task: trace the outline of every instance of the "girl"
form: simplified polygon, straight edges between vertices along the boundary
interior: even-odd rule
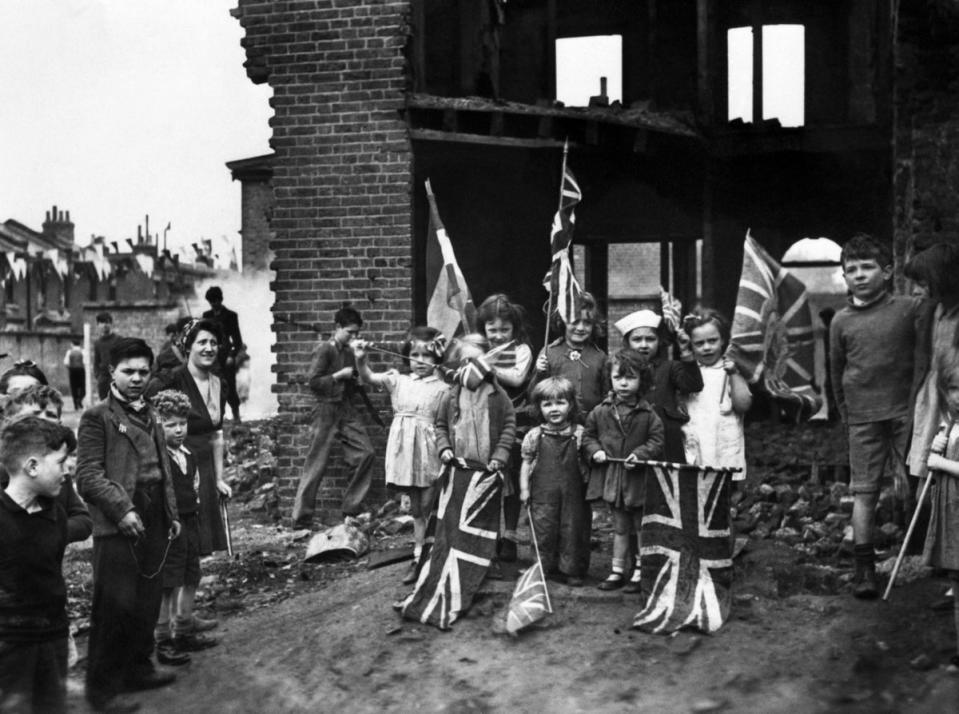
[[[688,421],[683,398],[703,390],[703,379],[698,365],[692,352],[689,336],[681,328],[675,335],[681,358],[677,361],[669,359],[669,338],[664,332],[662,318],[651,310],[642,310],[631,313],[614,324],[623,337],[623,347],[636,350],[649,364],[653,372],[653,387],[650,398],[654,409],[663,422],[665,439],[663,459],[670,462],[686,463],[682,426]]]
[[[533,385],[548,377],[564,377],[572,383],[576,396],[576,411],[583,418],[603,400],[609,390],[606,354],[594,343],[603,336],[603,316],[591,294],[584,292],[581,297],[581,308],[578,319],[566,325],[555,312],[553,316],[555,326],[563,331],[563,336],[550,344],[540,353],[536,361]],[[592,522],[592,510],[589,504],[583,503],[586,520],[583,530],[583,546],[578,550],[583,560],[581,568],[584,573],[588,571]]]
[[[564,378],[548,378],[536,385],[531,395],[532,405],[542,420],[541,425],[533,427],[523,440],[520,479],[520,500],[530,504],[531,524],[538,540],[544,573],[549,577],[557,575],[571,587],[582,586],[585,573],[582,569],[583,559],[578,552],[584,542],[582,532],[585,521],[584,474],[579,455],[584,427],[574,423],[576,418],[576,396],[571,382]]]
[[[503,503],[504,534],[498,545],[498,555],[501,561],[510,562],[517,560],[517,529],[520,515],[519,486],[519,445],[532,423],[528,414],[526,394],[532,363],[532,352],[529,345],[525,327],[525,313],[522,307],[511,302],[505,294],[494,294],[482,302],[477,311],[477,323],[492,347],[488,359],[498,381],[512,401],[517,418],[517,434],[504,488]]]
[[[935,568],[946,570],[953,583],[954,618],[956,631],[959,639],[959,563],[959,431],[954,425],[959,415],[959,362],[951,361],[939,365],[938,387],[947,415],[940,425],[938,434],[933,438],[926,462],[928,472],[936,472],[931,501],[932,506],[923,555],[924,563]],[[950,659],[951,664],[959,667],[959,652]]]
[[[435,368],[442,358],[443,348],[436,339],[439,330],[429,327],[414,327],[409,333],[400,351],[408,360],[410,374],[401,374],[394,370],[377,373],[372,371],[367,361],[366,342],[354,342],[353,350],[356,357],[357,371],[362,381],[380,386],[389,392],[394,413],[386,448],[385,461],[386,483],[409,495],[414,527],[414,560],[403,580],[404,585],[415,581],[417,566],[424,544],[427,518],[435,490],[433,486],[440,469],[437,453],[434,423],[441,403],[448,390],[447,385],[435,375]]]
[[[752,398],[746,381],[740,374],[734,361],[724,354],[729,342],[729,324],[719,313],[709,309],[698,311],[686,317],[684,323],[690,337],[694,355],[699,365],[704,385],[701,391],[687,396],[688,422],[683,426],[686,442],[686,456],[689,463],[702,466],[741,468],[740,472],[734,474],[733,481],[744,481],[746,465],[744,443],[743,415],[750,408]]]
[[[642,356],[633,349],[625,349],[613,354],[611,361],[612,393],[587,416],[583,441],[585,454],[592,465],[586,496],[588,500],[602,499],[608,503],[613,514],[614,530],[612,568],[610,575],[598,587],[603,590],[613,590],[626,585],[625,570],[631,537],[640,535],[645,497],[645,468],[637,468],[637,461],[661,459],[664,441],[664,425],[645,398],[652,385],[652,371]],[[634,568],[626,592],[640,592],[640,564],[638,548]]]

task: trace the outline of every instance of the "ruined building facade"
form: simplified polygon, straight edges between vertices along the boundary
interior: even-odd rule
[[[842,243],[856,231],[867,231],[893,244],[899,266],[910,251],[936,240],[959,240],[956,73],[957,9],[948,0],[606,0],[595,2],[564,0],[240,0],[234,14],[244,29],[248,76],[273,88],[270,239],[275,277],[276,386],[282,420],[279,460],[282,497],[289,499],[306,448],[305,429],[312,403],[305,376],[318,332],[329,333],[333,310],[348,301],[363,312],[369,339],[395,342],[410,325],[423,321],[436,266],[427,244],[428,213],[423,183],[429,178],[474,298],[504,290],[529,308],[535,342],[542,341],[542,277],[549,262],[548,229],[556,204],[564,140],[584,197],[577,211],[577,269],[604,304],[619,288],[628,247],[641,245],[661,283],[689,304],[698,300],[732,311],[746,228],[777,257],[804,236],[827,236]],[[589,109],[557,106],[557,42],[578,36],[620,36],[621,102],[611,105],[600,95]],[[802,99],[800,121],[784,122],[769,114],[775,88],[763,86],[767,55],[776,58],[775,30],[786,25],[801,39],[801,81],[790,89]],[[746,113],[733,121],[730,48],[745,37],[753,75]],[[342,484],[333,478],[320,496],[335,496]]]

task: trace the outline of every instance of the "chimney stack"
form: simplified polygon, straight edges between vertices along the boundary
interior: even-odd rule
[[[65,212],[61,211],[60,212],[54,204],[51,211],[45,212],[45,220],[42,226],[42,235],[67,248],[72,247],[74,243],[74,225],[71,221],[69,211]]]

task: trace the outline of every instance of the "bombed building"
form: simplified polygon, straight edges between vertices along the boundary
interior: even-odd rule
[[[700,301],[729,313],[733,307],[746,229],[776,258],[803,237],[826,236],[840,243],[861,230],[892,244],[898,265],[917,248],[939,240],[959,241],[959,104],[956,100],[959,9],[947,0],[901,3],[890,0],[472,0],[240,0],[234,14],[245,30],[246,70],[251,80],[273,88],[272,156],[256,164],[270,175],[269,246],[275,276],[276,389],[282,420],[279,463],[287,504],[306,448],[305,428],[312,402],[305,375],[318,330],[329,332],[334,310],[347,301],[362,311],[370,340],[393,342],[411,325],[423,322],[437,267],[428,250],[428,207],[423,183],[429,178],[460,265],[476,299],[501,290],[528,307],[533,336],[544,334],[542,277],[549,263],[549,226],[556,207],[564,142],[584,196],[576,214],[575,263],[584,282],[613,318],[667,288],[688,305]],[[607,59],[585,91],[569,87],[570,70],[587,64],[600,44]],[[324,493],[336,494],[342,483],[327,478]]]

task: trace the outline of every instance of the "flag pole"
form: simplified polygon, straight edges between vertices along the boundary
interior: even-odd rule
[[[537,563],[539,566],[543,579],[543,588],[546,599],[547,611],[551,614],[553,611],[547,587],[545,581],[545,572],[543,572],[541,559],[535,532],[534,524],[531,513],[531,508],[527,502],[527,514]]]
[[[568,136],[564,141],[562,164],[561,177],[559,188],[558,211],[562,211],[562,203],[568,152]],[[549,343],[551,314],[553,310],[553,291],[550,289],[548,299],[546,317],[546,322],[544,344],[544,355],[548,349]],[[550,258],[552,264],[552,254]]]

